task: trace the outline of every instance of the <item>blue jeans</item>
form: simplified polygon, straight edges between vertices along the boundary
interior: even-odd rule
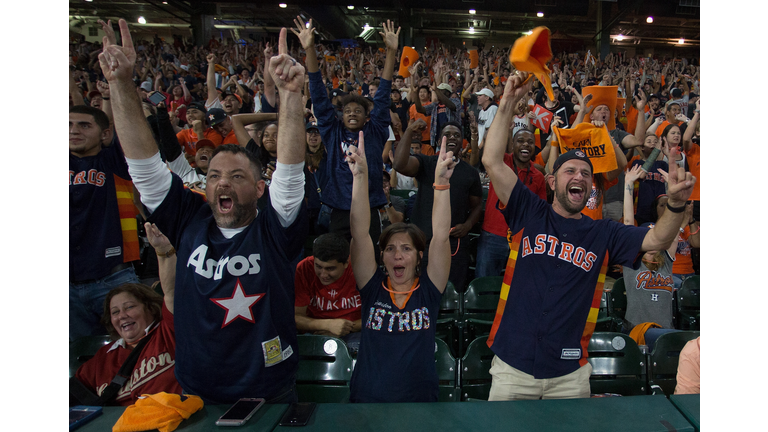
[[[70,342],[80,337],[92,335],[103,335],[109,333],[100,323],[104,308],[104,300],[109,291],[125,283],[139,283],[139,280],[133,268],[127,268],[93,282],[81,284],[70,282],[69,303],[69,338]]]
[[[479,241],[477,252],[477,259],[475,273],[475,277],[492,276],[498,276],[503,275],[509,255],[509,245],[506,237],[496,235],[482,230]]]

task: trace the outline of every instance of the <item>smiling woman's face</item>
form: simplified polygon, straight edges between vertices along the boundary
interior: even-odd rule
[[[127,344],[132,345],[138,342],[145,334],[145,330],[152,322],[152,317],[143,303],[130,293],[122,292],[112,297],[110,304],[110,316],[111,322],[120,337],[124,339]]]

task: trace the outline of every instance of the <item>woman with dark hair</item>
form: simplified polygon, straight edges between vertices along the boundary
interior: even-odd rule
[[[661,135],[661,146],[662,152],[668,161],[669,165],[675,163],[679,166],[685,167],[685,153],[679,151],[671,152],[670,150],[674,148],[678,150],[682,142],[682,134],[680,128],[676,125],[671,124],[665,127]]]
[[[158,258],[160,281],[164,295],[160,295],[147,285],[130,283],[119,286],[108,293],[105,300],[102,322],[115,342],[102,347],[95,355],[78,369],[74,377],[98,397],[107,388],[133,350],[141,342],[141,352],[127,381],[111,400],[106,401],[106,405],[133,405],[142,394],[152,394],[162,392],[181,394],[182,390],[175,377],[175,337],[173,315],[176,258],[175,251],[167,237],[153,224],[146,223],[145,227],[150,244],[155,248]]]
[[[443,138],[433,186],[435,190],[432,212],[433,236],[430,244],[428,264],[423,272],[421,262],[426,242],[425,234],[413,224],[395,223],[384,229],[379,238],[383,271],[377,264],[373,242],[369,234],[368,166],[365,155],[362,131],[359,135],[359,149],[351,145],[346,158],[353,175],[352,198],[350,216],[352,265],[357,285],[361,292],[363,328],[357,362],[351,381],[350,402],[423,402],[438,401],[438,379],[434,362],[435,322],[442,294],[447,284],[451,261],[449,241],[450,223],[450,179],[455,166],[452,152],[446,152],[446,139]]]

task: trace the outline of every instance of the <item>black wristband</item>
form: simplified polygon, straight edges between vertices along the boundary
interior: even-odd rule
[[[667,206],[666,204],[668,210],[674,213],[683,213],[685,210],[686,206],[684,203],[682,206],[678,207],[671,207],[667,202]]]

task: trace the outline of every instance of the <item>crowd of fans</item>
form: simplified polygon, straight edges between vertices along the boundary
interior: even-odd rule
[[[699,223],[699,59],[630,57],[619,51],[599,59],[587,53],[556,53],[550,63],[553,101],[539,79],[523,87],[509,58],[509,48],[476,46],[477,60],[466,48],[438,44],[416,49],[420,59],[408,67],[400,67],[399,29],[387,22],[382,29],[383,46],[315,43],[312,23],[295,22],[294,37],[284,30],[279,41],[250,42],[213,38],[203,47],[178,39],[131,40],[124,25],[121,52],[114,55],[97,42],[70,45],[70,340],[109,331],[120,337],[122,353],[110,345],[96,360],[113,362],[107,372],[90,361],[77,376],[99,395],[143,334],[159,333],[165,342],[149,345],[155,360],[178,358],[185,390],[198,390],[205,401],[228,403],[249,393],[237,387],[202,389],[192,377],[187,342],[173,342],[173,332],[190,321],[173,290],[199,281],[176,273],[187,268],[216,282],[223,276],[259,273],[270,260],[259,254],[231,253],[227,217],[237,218],[242,196],[218,192],[223,181],[234,183],[237,178],[211,161],[245,154],[265,181],[256,203],[262,220],[270,235],[255,247],[282,243],[274,252],[283,263],[269,270],[276,279],[278,269],[289,266],[291,283],[295,277],[294,325],[270,318],[295,333],[290,337],[281,328],[273,340],[256,343],[262,364],[246,372],[257,375],[274,364],[291,369],[296,330],[342,337],[362,361],[353,379],[353,401],[434,400],[437,387],[404,396],[394,391],[403,379],[433,377],[412,351],[414,372],[404,377],[388,370],[373,382],[376,358],[399,353],[397,342],[361,332],[383,324],[378,309],[390,294],[365,294],[381,288],[390,291],[394,308],[408,302],[421,277],[421,293],[429,296],[385,324],[417,329],[416,318],[427,305],[434,311],[447,279],[461,292],[473,277],[504,275],[512,241],[502,195],[497,197],[483,154],[503,136],[491,129],[497,116],[511,112],[499,108],[504,98],[515,101],[504,135],[504,162],[522,184],[551,205],[559,200],[549,179],[565,163],[577,157],[559,151],[555,130],[540,123],[540,107],[553,115],[552,125],[565,129],[585,122],[608,128],[616,157],[616,170],[595,174],[591,191],[583,191],[585,216],[639,226],[653,226],[667,210],[683,213],[666,202],[679,197],[669,191],[677,166],[696,177],[675,242],[643,255],[640,270],[614,261],[607,274],[625,278],[631,303],[626,332],[643,323],[659,321],[658,327],[671,328],[671,292],[698,271]],[[292,190],[278,173],[294,172],[286,162],[287,135],[302,142],[303,205],[280,212]],[[137,161],[147,159],[154,148],[173,175],[168,199],[147,194]],[[190,250],[188,225],[206,199],[222,234],[206,233],[209,248]],[[616,107],[590,105],[593,87],[608,87],[617,93]],[[275,379],[264,390],[272,401],[292,401],[288,381]],[[146,157],[131,147],[133,128],[151,131]],[[253,293],[239,282],[234,292],[207,296],[223,310],[228,299]],[[99,187],[114,177],[112,197],[83,192],[75,186]],[[166,374],[146,389],[180,389],[172,376]],[[106,46],[119,47],[111,23],[102,23]],[[137,283],[158,278],[165,299]],[[116,403],[131,404],[139,394],[129,389],[119,392]],[[142,126],[131,115],[128,98],[140,100]],[[152,316],[134,316],[130,309],[154,303]],[[250,319],[243,310],[220,327]],[[82,161],[108,157],[103,166],[91,167]],[[634,291],[659,288],[641,299]],[[659,292],[665,293],[663,307],[656,307]],[[468,239],[479,234],[476,251]],[[77,148],[78,139],[96,144]],[[134,288],[111,292],[127,282]],[[360,182],[368,183],[368,192],[360,192]],[[639,286],[640,274],[652,272]],[[410,221],[419,233],[403,227]],[[184,329],[182,339],[195,336]]]

